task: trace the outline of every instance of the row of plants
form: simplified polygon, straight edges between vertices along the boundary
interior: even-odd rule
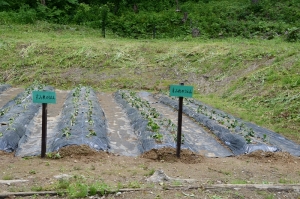
[[[43,90],[44,86],[43,84],[36,82],[26,88],[24,92],[20,94],[11,101],[6,104],[5,106],[0,109],[0,119],[3,118],[5,118],[5,115],[9,114],[8,123],[2,123],[7,125],[7,129],[5,130],[14,130],[16,129],[12,127],[12,125],[17,117],[22,114],[26,112],[28,109],[28,105],[32,103],[31,95],[33,90]],[[14,111],[10,113],[8,112],[13,109],[18,107],[22,106],[22,110],[20,111]],[[0,132],[0,137],[4,135],[2,134],[4,133]]]
[[[1,124],[0,129],[0,149],[10,152],[15,150],[21,137],[23,136],[26,130],[25,127],[31,120],[35,115],[41,105],[40,104],[36,104],[32,102],[32,90],[42,90],[47,87],[42,84],[38,82],[34,82],[34,83],[25,89],[25,91],[19,94],[12,100],[2,107],[0,111],[0,120]]]
[[[263,133],[263,137],[259,137],[259,136],[255,134],[254,130],[246,125],[243,121],[237,119],[230,115],[218,110],[216,110],[201,103],[192,98],[184,98],[184,105],[198,113],[202,114],[215,121],[220,125],[228,129],[233,133],[237,133],[241,135],[245,138],[245,141],[249,144],[253,143],[254,144],[260,141],[267,142],[268,142],[267,135]]]
[[[154,108],[152,107],[148,101],[142,99],[138,96],[136,92],[131,91],[131,92],[123,90],[121,93],[122,98],[128,102],[132,107],[138,110],[144,119],[148,121],[147,125],[147,129],[153,132],[154,133],[150,136],[157,141],[155,142],[161,143],[167,140],[167,138],[165,137],[171,136],[174,142],[177,142],[177,125],[174,124],[171,120],[164,117]],[[181,143],[184,144],[184,134],[182,134]]]
[[[230,115],[218,110],[208,106],[200,102],[193,99],[189,99],[184,101],[183,113],[192,118],[197,122],[207,128],[220,139],[220,141],[230,148],[232,152],[236,155],[238,155],[246,153],[250,153],[256,150],[260,150],[276,152],[282,149],[289,151],[290,153],[297,154],[296,148],[300,148],[292,142],[273,132],[250,123],[244,122]],[[161,103],[163,103],[176,109],[178,108],[178,101],[173,98],[169,97],[165,95],[160,95],[159,99]],[[290,149],[287,147],[293,145]]]
[[[96,136],[96,132],[92,129],[94,129],[93,125],[94,123],[92,116],[93,116],[93,104],[91,100],[89,98],[91,90],[91,88],[89,87],[83,87],[80,85],[73,90],[72,95],[72,100],[73,112],[71,113],[70,120],[70,124],[63,129],[63,136],[67,137],[68,139],[71,134],[71,130],[75,125],[78,121],[78,117],[79,111],[82,111],[83,100],[88,102],[88,110],[84,111],[86,115],[89,127],[88,128],[88,132],[85,137]],[[81,91],[83,90],[84,92]]]
[[[64,105],[62,112],[62,117],[57,125],[58,133],[55,140],[52,144],[49,150],[50,152],[57,151],[62,147],[69,145],[75,144],[77,145],[86,144],[95,149],[96,150],[107,150],[109,147],[107,135],[106,121],[104,115],[104,113],[99,104],[98,99],[95,93],[91,87],[87,87],[79,85],[69,93]]]
[[[248,145],[247,148],[251,147],[252,149],[257,148],[264,150],[273,150],[277,151],[279,150],[286,151],[295,156],[299,156],[300,145],[276,132],[257,125],[253,123],[249,122],[242,121],[241,119],[237,119],[233,116],[208,106],[200,102],[193,99],[190,99],[187,104],[188,109],[193,110],[193,112],[197,114],[201,114],[213,121],[224,128],[230,131],[232,135],[241,135],[245,140]],[[298,94],[289,96],[286,96],[293,99],[291,100],[297,99]],[[283,103],[287,108],[288,105],[283,102],[276,105],[280,107]],[[244,100],[244,104],[248,102]],[[288,102],[291,103],[291,101]]]

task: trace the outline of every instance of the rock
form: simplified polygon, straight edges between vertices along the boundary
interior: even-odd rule
[[[194,179],[184,179],[176,178],[172,178],[166,175],[163,170],[156,170],[152,176],[145,180],[148,182],[160,183],[165,182],[172,182],[174,181],[184,183],[190,183],[198,181]]]
[[[62,174],[54,176],[54,178],[59,179],[68,179],[72,177],[71,175],[65,174]]]

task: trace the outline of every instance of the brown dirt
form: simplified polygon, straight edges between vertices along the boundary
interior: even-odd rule
[[[294,163],[300,160],[297,158],[293,156],[286,152],[280,152],[276,153],[260,151],[255,151],[253,153],[237,157],[239,159],[247,160],[250,159],[256,162],[261,162],[270,163],[274,162],[275,163]]]
[[[161,148],[159,149],[153,149],[141,155],[142,158],[150,159],[153,160],[158,161],[175,162],[180,162],[188,164],[192,164],[199,163],[204,160],[203,156],[198,155],[186,149],[181,150],[179,159],[176,155],[176,149],[172,148]]]
[[[201,198],[287,198],[300,199],[300,192],[282,191],[278,192],[263,190],[256,190],[243,188],[234,190],[225,189],[207,190],[200,188],[204,185],[245,183],[250,184],[300,184],[300,159],[283,152],[276,153],[256,152],[250,154],[237,157],[217,158],[208,158],[191,152],[187,150],[182,150],[180,161],[176,157],[176,151],[170,148],[154,149],[138,157],[128,157],[102,152],[95,151],[86,146],[69,146],[59,149],[60,159],[49,158],[31,157],[24,158],[16,157],[11,153],[0,152],[0,180],[9,179],[19,179],[28,180],[28,182],[5,184],[0,184],[0,193],[13,192],[25,192],[37,190],[49,191],[50,190],[57,190],[58,181],[54,176],[61,174],[66,174],[72,176],[72,181],[80,180],[84,184],[90,185],[96,182],[104,182],[114,189],[118,187],[125,188],[145,188],[145,191],[123,192],[119,195],[113,194],[106,195],[105,197],[85,197],[88,198]],[[173,178],[184,179],[196,179],[195,183],[181,183],[183,184],[170,183],[158,184],[145,181],[157,169],[163,170],[165,174]],[[27,196],[15,198],[69,198],[66,196]],[[187,190],[185,188],[191,186],[198,186],[199,188]],[[168,187],[177,187],[177,190],[167,190]]]

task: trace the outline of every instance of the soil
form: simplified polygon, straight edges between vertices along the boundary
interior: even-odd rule
[[[96,182],[104,182],[114,189],[118,188],[141,188],[145,191],[132,191],[109,194],[103,197],[99,196],[85,197],[88,198],[187,198],[191,197],[198,198],[300,198],[300,193],[296,191],[273,191],[241,188],[233,189],[219,188],[221,189],[207,190],[202,187],[206,185],[223,184],[299,184],[300,182],[300,158],[292,156],[287,153],[280,152],[276,153],[269,153],[258,151],[251,154],[236,157],[218,158],[209,158],[186,150],[182,150],[180,160],[176,156],[176,150],[170,148],[154,149],[137,157],[122,156],[104,152],[97,152],[84,145],[80,146],[73,145],[62,148],[59,152],[60,158],[48,157],[43,159],[37,156],[24,158],[16,157],[11,153],[0,152],[0,166],[1,170],[0,179],[23,180],[29,180],[25,182],[7,183],[0,183],[0,192],[3,194],[10,192],[21,192],[57,190],[58,180],[55,176],[64,174],[69,176],[73,180],[78,179],[86,184],[92,184]],[[182,182],[175,182],[153,183],[146,181],[155,170],[163,170],[165,174],[173,178],[182,179],[190,179],[196,180],[188,183]],[[17,198],[69,198],[66,196],[45,196],[32,195],[34,196],[14,197]],[[193,189],[186,189],[189,187],[196,187]],[[175,187],[175,190],[167,190]]]
[[[176,150],[172,148],[153,149],[145,153],[132,157],[126,155],[137,151],[133,146],[135,140],[129,123],[110,95],[101,93],[99,98],[108,121],[108,134],[115,142],[110,152],[98,152],[85,145],[79,146],[72,145],[60,149],[57,153],[47,154],[46,159],[39,156],[16,157],[14,153],[8,153],[0,151],[0,197],[7,198],[68,198],[68,196],[47,195],[15,196],[12,193],[38,191],[58,191],[59,182],[58,175],[67,176],[71,183],[80,182],[87,185],[91,185],[97,182],[104,183],[110,186],[112,190],[123,189],[123,192],[112,193],[104,196],[90,196],[85,198],[204,198],[300,198],[300,158],[292,156],[288,153],[280,152],[274,153],[258,151],[247,155],[232,157],[213,158],[202,152],[195,153],[182,148],[179,160],[176,155]],[[207,189],[206,186],[224,184],[255,184],[282,185],[295,184],[299,187],[297,192],[284,189],[279,191],[243,188],[228,189],[230,188]],[[63,99],[56,104],[48,107],[48,115],[51,121],[59,120],[60,114],[66,94],[65,92],[57,92],[57,97]],[[158,183],[150,182],[146,180],[157,170],[162,170],[170,178],[179,180]],[[13,97],[5,98],[1,96],[2,104]],[[22,182],[12,180],[27,180]],[[124,141],[120,145],[119,140]],[[52,131],[50,126],[49,133]]]

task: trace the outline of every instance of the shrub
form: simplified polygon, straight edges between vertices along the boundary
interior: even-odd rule
[[[286,38],[287,41],[292,42],[300,41],[300,28],[296,27],[294,27],[289,29],[288,29],[287,33]]]

